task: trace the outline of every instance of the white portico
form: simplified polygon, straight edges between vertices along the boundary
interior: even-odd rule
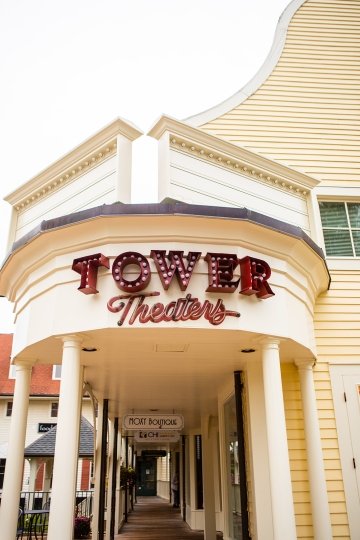
[[[184,427],[179,431],[186,441],[188,459],[183,461],[189,484],[185,489],[185,517],[192,528],[204,528],[206,540],[215,538],[215,530],[223,530],[225,538],[232,538],[229,499],[226,415],[222,409],[234,391],[234,372],[241,371],[248,398],[245,426],[247,435],[244,448],[248,456],[247,483],[251,487],[252,501],[249,505],[249,525],[259,538],[269,539],[269,530],[273,531],[273,539],[296,538],[295,521],[282,389],[281,366],[305,357],[312,363],[315,352],[311,329],[313,300],[328,285],[328,274],[320,250],[298,229],[245,209],[223,209],[179,203],[148,205],[106,205],[44,222],[35,234],[29,233],[25,241],[19,239],[2,270],[2,287],[10,286],[17,308],[17,325],[20,330],[15,336],[13,352],[15,362],[62,363],[63,367],[56,448],[49,529],[49,540],[61,539],[64,530],[71,531],[73,524],[73,494],[75,482],[82,385],[85,380],[112,425],[132,411],[143,413],[156,409],[161,413],[178,413],[184,418]],[[196,489],[191,463],[194,435],[201,435],[203,456],[203,509],[197,508],[194,496]],[[13,510],[2,514],[2,520],[11,532],[17,505],[17,495],[13,485],[3,497],[2,508]],[[17,439],[11,442],[18,467],[21,460],[21,429]],[[93,535],[101,523],[101,504],[94,512]],[[311,416],[315,414],[311,393],[305,392],[304,397]],[[25,405],[27,397],[26,388],[21,387],[14,398]],[[95,478],[95,490],[101,499],[103,488],[100,473]],[[320,489],[320,497],[313,501],[315,508],[326,500],[326,491]],[[258,475],[257,460],[261,462],[269,482]],[[260,507],[264,496],[273,502],[264,510]],[[317,425],[310,419],[307,429],[315,434]],[[318,453],[313,458],[315,467],[322,467]],[[214,464],[219,458],[221,466],[214,476]],[[101,445],[97,447],[98,464],[102,454]],[[289,509],[284,513],[284,492]],[[127,429],[120,424],[124,436]]]

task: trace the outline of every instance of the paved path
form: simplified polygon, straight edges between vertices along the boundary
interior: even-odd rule
[[[192,531],[189,527],[183,520],[179,510],[174,508],[166,501],[157,497],[138,497],[137,502],[134,507],[134,511],[129,514],[128,523],[124,524],[119,535],[115,536],[116,540],[166,540],[203,540],[204,536],[202,532]],[[220,540],[222,535],[217,537]]]

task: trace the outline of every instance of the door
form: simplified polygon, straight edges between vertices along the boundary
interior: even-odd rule
[[[146,496],[156,496],[157,492],[157,459],[149,457],[150,458],[137,458],[137,476],[136,491],[137,495]]]
[[[330,368],[335,408],[336,422],[339,439],[339,445],[344,484],[346,504],[348,513],[349,523],[351,538],[360,538],[360,524],[359,520],[360,510],[360,399],[360,366],[331,366]]]

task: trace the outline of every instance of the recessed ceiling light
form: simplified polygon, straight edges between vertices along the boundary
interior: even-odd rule
[[[86,347],[82,348],[82,351],[87,352],[96,352],[97,350],[97,348],[93,347]]]
[[[244,353],[251,353],[255,352],[255,349],[249,348],[244,348],[246,349],[242,349],[241,352]]]

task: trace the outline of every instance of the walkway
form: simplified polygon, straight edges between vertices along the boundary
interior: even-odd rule
[[[203,540],[205,535],[201,532],[192,531],[186,523],[182,519],[179,509],[175,509],[166,501],[158,497],[138,497],[137,502],[134,507],[134,511],[129,514],[128,523],[124,524],[120,534],[115,537],[116,540],[159,540],[163,539],[170,540]],[[218,538],[219,540],[223,537],[219,534]]]

